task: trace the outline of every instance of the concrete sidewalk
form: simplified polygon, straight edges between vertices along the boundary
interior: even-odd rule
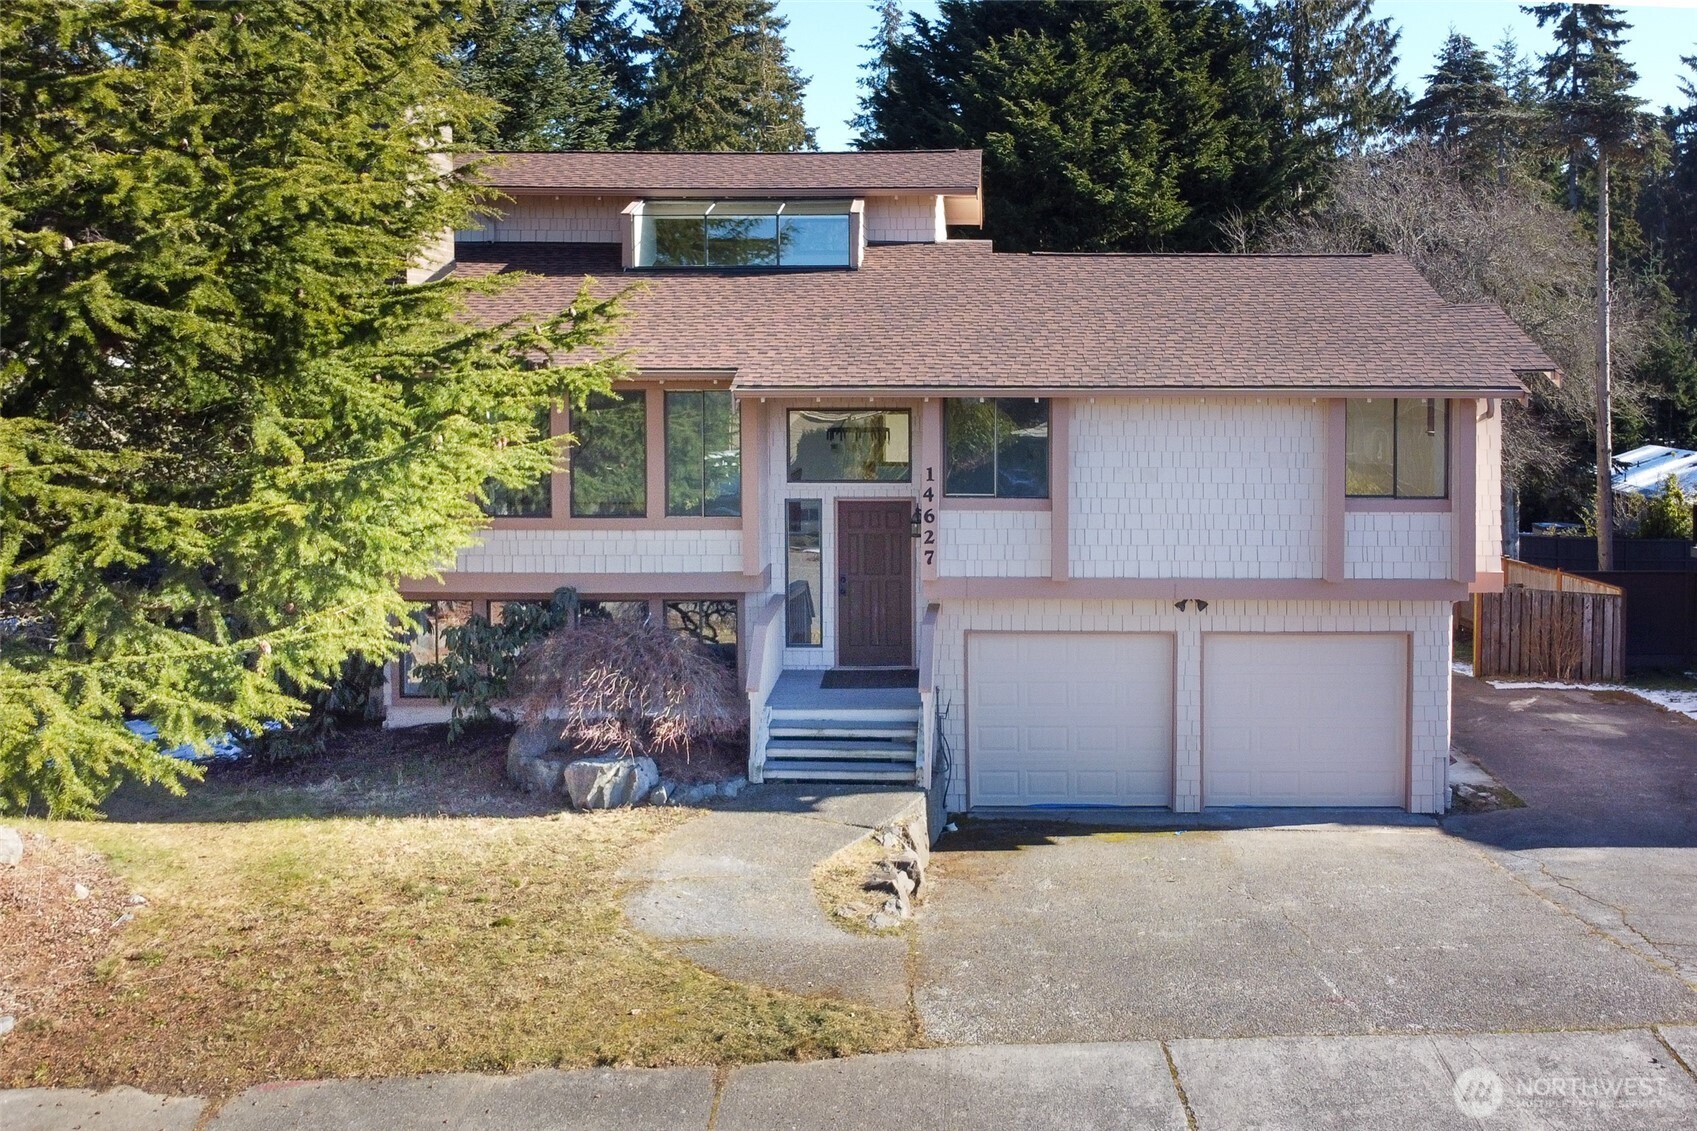
[[[710,1068],[544,1071],[506,1077],[470,1075],[272,1085],[249,1089],[212,1114],[199,1099],[163,1099],[125,1088],[106,1093],[42,1090],[0,1092],[0,1127],[8,1131],[220,1131],[465,1129],[515,1131],[623,1129],[713,1131],[952,1129],[992,1127],[1185,1131],[1250,1127],[1363,1131],[1478,1127],[1481,1119],[1519,1128],[1669,1131],[1697,1125],[1697,1028],[1663,1028],[1596,1032],[1460,1035],[1261,1038],[1088,1044],[957,1047],[817,1062],[763,1064],[717,1074]]]

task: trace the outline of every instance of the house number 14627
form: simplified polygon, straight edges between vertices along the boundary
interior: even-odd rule
[[[937,516],[934,468],[927,465],[924,469],[923,487],[919,504],[915,506],[914,521],[921,543],[924,565],[933,567],[936,561],[937,541]]]

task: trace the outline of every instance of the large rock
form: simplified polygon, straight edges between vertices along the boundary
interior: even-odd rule
[[[506,766],[509,779],[527,792],[550,794],[559,792],[565,767],[570,757],[554,751],[560,738],[558,724],[523,724],[515,731],[509,743]]]
[[[21,863],[24,852],[21,836],[13,829],[7,826],[0,826],[0,866],[15,866]]]
[[[628,757],[611,752],[603,755],[575,760],[564,767],[562,784],[574,807],[581,809],[602,809],[623,807],[641,803],[660,781],[657,763],[645,756]]]

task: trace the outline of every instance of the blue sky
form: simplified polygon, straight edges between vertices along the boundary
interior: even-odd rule
[[[845,121],[855,112],[858,95],[856,83],[875,19],[870,5],[862,0],[779,0],[779,10],[790,22],[787,38],[795,64],[812,79],[806,93],[807,120],[816,130],[821,149],[846,149],[852,134]],[[1401,82],[1410,89],[1421,90],[1437,51],[1452,28],[1489,47],[1499,41],[1505,29],[1511,29],[1525,52],[1534,54],[1548,49],[1548,41],[1531,17],[1521,14],[1518,3],[1501,0],[1378,0],[1376,14],[1391,17],[1403,33],[1399,48]],[[1627,56],[1640,73],[1638,92],[1655,109],[1677,101],[1681,55],[1697,55],[1697,0],[1665,0],[1661,2],[1622,3],[1633,26],[1628,36]],[[908,9],[934,14],[933,0],[908,2]]]

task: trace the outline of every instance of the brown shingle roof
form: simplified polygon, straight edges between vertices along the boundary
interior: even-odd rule
[[[584,152],[482,154],[460,161],[481,160],[484,178],[495,187],[508,190],[649,194],[710,193],[907,193],[973,196],[981,183],[981,152],[977,150],[762,153]]]
[[[647,288],[628,301],[633,315],[620,340],[640,368],[655,370],[735,370],[735,388],[746,390],[1292,390],[1417,389],[1511,395],[1521,392],[1516,373],[1555,368],[1541,350],[1495,306],[1446,304],[1405,259],[1389,256],[1053,255],[996,254],[982,241],[870,247],[862,269],[776,273],[619,271],[618,248],[598,244],[461,244],[458,271],[474,276],[520,269],[535,274],[499,297],[475,299],[473,314],[491,320],[564,308],[587,273],[605,290],[642,280]]]

